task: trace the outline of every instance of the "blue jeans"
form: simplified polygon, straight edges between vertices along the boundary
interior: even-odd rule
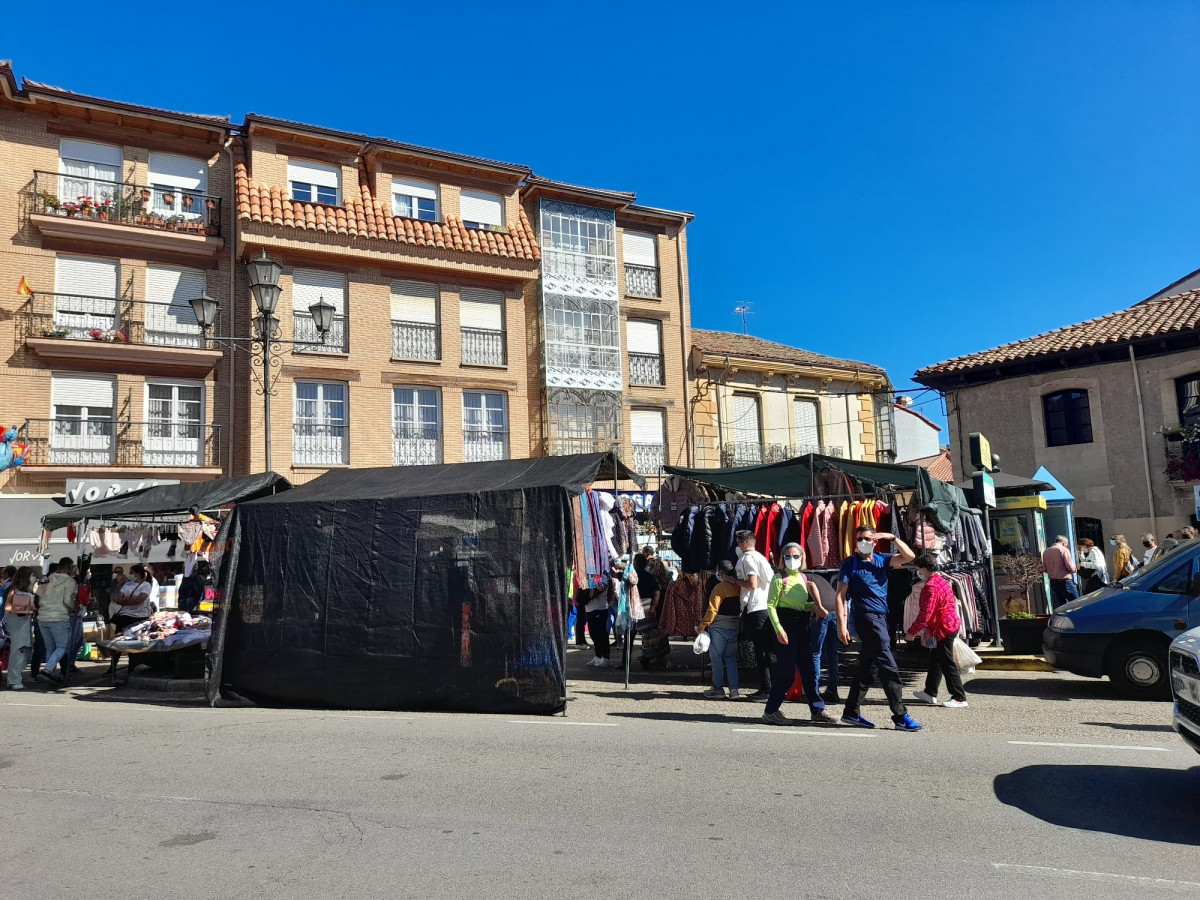
[[[1079,593],[1074,581],[1072,578],[1061,580],[1050,579],[1051,594],[1054,604],[1058,606],[1079,598]]]
[[[67,653],[70,639],[70,621],[61,621],[59,622],[43,622],[39,623],[46,649],[47,656],[41,670],[54,675],[54,670]]]
[[[839,672],[837,622],[836,614],[831,614],[823,619],[811,621],[809,627],[809,637],[812,650],[813,684],[819,686],[822,662],[824,658],[828,673],[826,689],[835,693],[839,685]]]
[[[737,627],[728,628],[710,626],[708,632],[710,639],[709,655],[712,666],[713,689],[722,690],[725,685],[725,673],[728,672],[728,685],[731,690],[737,690],[739,686],[739,673],[737,663],[738,637],[739,633]]]

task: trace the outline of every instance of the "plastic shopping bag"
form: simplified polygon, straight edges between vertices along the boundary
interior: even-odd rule
[[[953,648],[953,654],[955,663],[960,670],[966,670],[971,669],[976,666],[981,662],[981,658],[960,638],[955,637]]]

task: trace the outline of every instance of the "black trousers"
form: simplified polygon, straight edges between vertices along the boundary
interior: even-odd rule
[[[809,638],[810,613],[800,613],[784,609],[777,612],[782,627],[788,639],[787,645],[776,642],[775,652],[776,662],[772,675],[773,682],[764,712],[770,714],[780,709],[788,691],[792,686],[799,671],[806,697],[811,712],[823,711],[826,705],[819,695],[814,680],[813,651]]]
[[[843,715],[854,717],[860,715],[860,704],[878,675],[879,680],[889,704],[894,722],[901,720],[908,713],[902,698],[902,687],[897,664],[891,650],[891,638],[886,614],[859,611],[854,608],[854,622],[860,641],[860,657],[858,669],[851,686]]]
[[[755,650],[755,665],[760,677],[760,691],[769,692],[772,686],[771,665],[771,656],[776,644],[773,632],[766,610],[743,614],[740,631],[753,643]]]
[[[608,659],[610,654],[610,645],[608,628],[609,611],[607,605],[604,608],[587,613],[587,625],[593,641],[596,658]]]
[[[943,676],[952,699],[962,701],[967,699],[958,667],[954,659],[953,648],[956,635],[952,635],[938,642],[931,652],[924,692],[936,698]]]

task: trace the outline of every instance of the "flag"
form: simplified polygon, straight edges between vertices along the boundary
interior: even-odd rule
[[[25,276],[22,276],[18,285],[17,292],[20,296],[29,296],[33,294],[33,292]]]

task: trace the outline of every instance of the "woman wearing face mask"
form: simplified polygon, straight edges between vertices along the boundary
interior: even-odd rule
[[[1132,573],[1136,568],[1132,556],[1132,549],[1122,534],[1115,534],[1110,537],[1110,546],[1114,548],[1113,567],[1113,578],[1119,580]]]
[[[932,648],[924,691],[914,691],[914,695],[919,701],[935,706],[942,705],[937,697],[943,675],[951,698],[943,705],[948,708],[964,708],[968,706],[958,667],[954,660],[953,646],[961,625],[956,598],[949,582],[940,574],[938,566],[932,555],[924,554],[915,560],[918,573],[924,583],[920,595],[920,613],[908,631],[909,640],[914,640],[923,631],[937,643]]]
[[[1078,569],[1082,584],[1082,593],[1087,594],[1098,590],[1107,584],[1108,579],[1106,562],[1103,554],[1090,539],[1082,538],[1078,544]]]
[[[767,609],[768,617],[775,632],[776,646],[776,663],[772,676],[772,684],[763,718],[765,724],[786,726],[791,722],[781,711],[781,706],[788,689],[799,671],[810,709],[812,722],[831,725],[836,721],[826,710],[813,679],[812,652],[809,641],[809,623],[813,615],[824,617],[827,612],[820,604],[819,596],[800,570],[803,564],[803,551],[798,543],[788,543],[782,550],[785,572],[775,576],[771,584]]]

